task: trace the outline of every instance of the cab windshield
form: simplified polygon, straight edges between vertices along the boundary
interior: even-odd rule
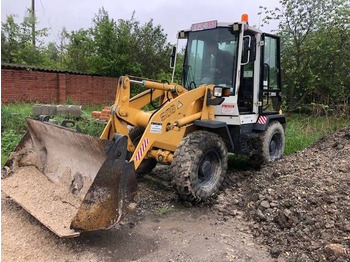
[[[214,84],[219,86],[228,87],[233,91],[236,67],[237,47],[238,36],[234,34],[230,28],[216,28],[210,30],[198,31],[189,33],[183,69],[183,86],[189,90],[197,87],[202,84]]]

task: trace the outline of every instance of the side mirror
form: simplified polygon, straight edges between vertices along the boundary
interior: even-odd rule
[[[255,37],[249,36],[251,35],[247,35],[243,37],[243,48],[242,59],[241,64],[244,65],[249,64],[247,63],[251,62],[255,61],[256,57],[256,41]]]
[[[176,53],[177,49],[175,45],[174,47],[173,45],[172,52],[170,59],[170,68],[174,68],[175,67],[176,57]]]

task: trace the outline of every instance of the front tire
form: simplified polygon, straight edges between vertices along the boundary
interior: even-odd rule
[[[196,131],[191,133],[183,139],[178,148],[176,149],[171,167],[172,175],[172,183],[178,194],[183,200],[195,203],[207,200],[218,192],[225,178],[227,169],[227,151],[225,143],[220,136],[214,133],[206,131]]]
[[[285,138],[284,129],[280,122],[275,121],[270,123],[267,129],[263,134],[260,139],[261,139],[260,144],[261,142],[261,150],[259,155],[263,162],[273,162],[281,158],[282,158],[284,152],[285,144]]]

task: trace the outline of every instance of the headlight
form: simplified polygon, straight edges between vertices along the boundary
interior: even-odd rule
[[[222,93],[223,89],[220,87],[214,87],[213,91],[213,95],[216,97],[222,97]]]

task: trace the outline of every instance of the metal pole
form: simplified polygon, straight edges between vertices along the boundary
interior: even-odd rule
[[[32,28],[32,45],[34,49],[36,45],[35,38],[35,0],[32,0],[31,12]]]

